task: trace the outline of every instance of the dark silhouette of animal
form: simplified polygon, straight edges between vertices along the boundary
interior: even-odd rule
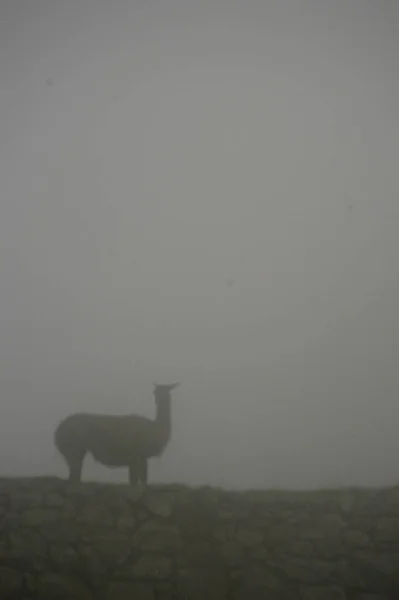
[[[154,393],[156,408],[156,415],[154,420],[135,414],[118,416],[87,413],[78,413],[70,415],[60,422],[54,433],[54,441],[57,448],[64,458],[69,468],[69,481],[74,483],[81,482],[82,469],[84,460],[87,453],[91,453],[96,461],[108,467],[127,467],[129,471],[129,483],[134,484],[140,481],[146,485],[148,477],[148,459],[162,454],[171,438],[171,392],[180,384],[176,383],[171,385],[155,385]]]

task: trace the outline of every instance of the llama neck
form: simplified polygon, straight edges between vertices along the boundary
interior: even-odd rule
[[[157,407],[155,421],[159,427],[165,434],[169,438],[171,431],[171,400],[163,400]]]

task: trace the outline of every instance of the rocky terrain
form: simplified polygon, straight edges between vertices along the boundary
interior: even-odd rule
[[[128,486],[84,483],[75,487],[56,479],[8,479],[0,479],[0,599],[26,600],[248,600],[397,600],[399,596],[399,488],[376,490],[355,489],[303,492],[260,491],[234,492],[209,488],[194,489],[182,486],[150,486],[145,490]]]

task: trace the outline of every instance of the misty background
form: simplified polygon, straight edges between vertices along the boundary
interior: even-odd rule
[[[182,382],[173,399],[173,435],[163,457],[150,462],[150,481],[177,481],[233,487],[303,487],[399,483],[399,201],[399,5],[392,0],[281,1],[106,0],[6,0],[0,10],[0,247],[0,475],[66,475],[68,470],[52,444],[53,431],[60,419],[75,411],[155,414],[151,383]],[[103,468],[87,458],[83,478],[127,482],[127,471]]]

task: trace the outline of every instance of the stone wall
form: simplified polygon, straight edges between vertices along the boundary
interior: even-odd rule
[[[74,487],[56,479],[2,479],[0,485],[0,598],[24,600],[263,600],[378,600],[399,598],[399,488],[383,490],[348,490],[309,492],[281,492],[273,491],[231,492],[208,488],[194,489],[177,486],[151,486],[145,491],[124,485],[84,484]]]

